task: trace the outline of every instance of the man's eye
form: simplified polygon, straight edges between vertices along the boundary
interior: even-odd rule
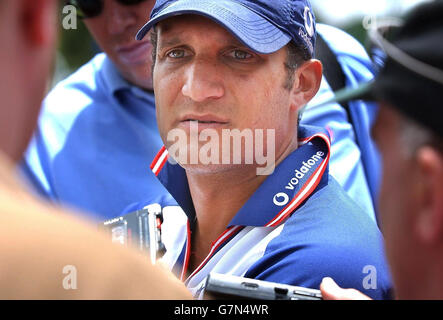
[[[172,50],[167,53],[167,57],[174,59],[178,59],[183,58],[186,56],[185,50],[181,49],[176,49]]]
[[[244,60],[252,58],[253,56],[252,54],[242,50],[232,50],[228,55],[235,59],[240,60]]]

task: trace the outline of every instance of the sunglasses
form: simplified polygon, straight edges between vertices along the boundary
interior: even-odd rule
[[[104,0],[67,0],[67,4],[74,5],[77,9],[77,15],[81,18],[91,18],[99,16],[102,12],[104,7]],[[115,0],[120,4],[129,6],[136,5],[147,0]]]

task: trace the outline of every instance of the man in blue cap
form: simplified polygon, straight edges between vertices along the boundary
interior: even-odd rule
[[[196,296],[201,296],[207,275],[211,271],[307,287],[318,288],[324,276],[334,277],[342,285],[356,287],[375,299],[387,298],[390,284],[384,260],[381,235],[374,221],[354,203],[329,173],[330,143],[328,135],[319,128],[299,125],[299,112],[318,92],[322,75],[322,64],[313,58],[316,36],[316,23],[310,4],[306,1],[216,0],[163,0],[156,3],[149,22],[138,32],[137,39],[142,40],[150,30],[153,47],[153,82],[156,100],[159,131],[165,145],[152,163],[151,169],[181,206],[165,209],[162,233],[166,252],[162,260],[176,271]],[[243,152],[237,159],[235,154],[240,148]],[[364,270],[376,270],[372,275]],[[229,144],[238,137],[237,144]],[[247,144],[251,136],[254,143]]]
[[[22,165],[25,175],[42,195],[57,203],[65,203],[89,212],[90,217],[96,220],[103,220],[116,217],[131,203],[158,198],[158,193],[167,199],[166,193],[149,171],[147,166],[161,145],[155,118],[154,98],[150,73],[151,63],[151,47],[148,37],[138,43],[134,39],[136,33],[143,25],[154,4],[154,0],[69,0],[74,5],[86,26],[103,51],[73,74],[55,86],[45,99],[37,130]],[[302,123],[325,127],[331,132],[332,152],[330,167],[331,173],[357,203],[375,220],[375,216],[371,194],[375,193],[377,161],[372,158],[375,153],[367,133],[367,128],[372,118],[371,110],[359,101],[349,103],[349,114],[338,104],[321,108],[308,106],[303,114]],[[369,58],[360,44],[346,33],[327,25],[316,25],[317,29],[333,52],[333,60],[337,59],[340,65],[332,73],[339,74],[343,71],[347,86],[371,79],[373,73]],[[327,77],[323,77],[321,87],[311,106],[331,96],[333,86]],[[307,19],[313,13],[306,11]]]

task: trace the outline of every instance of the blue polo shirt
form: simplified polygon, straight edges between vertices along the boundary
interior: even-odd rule
[[[154,95],[130,84],[122,78],[113,64],[105,54],[98,54],[91,61],[65,80],[59,83],[45,98],[37,129],[23,161],[22,168],[25,174],[39,193],[56,202],[62,202],[89,212],[89,218],[99,221],[118,216],[128,204],[138,201],[167,197],[167,192],[154,176],[149,172],[149,164],[162,145],[158,132],[156,120]]]
[[[150,167],[181,206],[167,206],[163,211],[162,239],[166,248],[166,253],[162,259],[181,278],[196,297],[202,296],[207,275],[212,272],[234,275],[318,289],[322,279],[327,276],[334,278],[341,287],[355,288],[375,299],[389,299],[391,283],[384,255],[382,237],[376,224],[347,194],[327,170],[330,157],[330,144],[328,136],[314,127],[303,126],[299,130],[299,147],[280,163],[237,213],[224,231],[213,244],[209,254],[195,270],[187,270],[191,250],[191,236],[195,220],[195,213],[184,168],[168,161],[168,151],[163,148]],[[139,208],[150,203],[144,202]],[[215,211],[214,219],[218,218]]]

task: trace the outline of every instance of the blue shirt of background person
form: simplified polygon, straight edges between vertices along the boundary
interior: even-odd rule
[[[139,42],[135,40],[135,34],[145,21],[155,2],[154,0],[138,1],[128,5],[116,0],[96,1],[94,7],[82,7],[78,1],[77,11],[86,17],[82,20],[97,43],[104,53],[97,56],[53,89],[45,99],[37,130],[23,162],[22,169],[31,182],[41,194],[52,200],[77,207],[90,212],[92,218],[101,220],[118,215],[129,203],[163,193],[161,185],[149,175],[149,164],[161,145],[157,130],[154,99],[150,74],[152,61],[150,40]]]

